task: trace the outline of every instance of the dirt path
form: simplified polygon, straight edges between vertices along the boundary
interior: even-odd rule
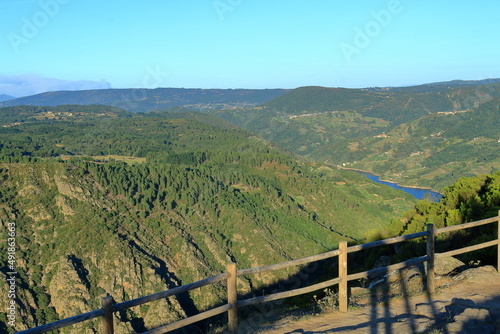
[[[351,309],[346,315],[337,311],[317,315],[305,320],[295,321],[289,318],[283,319],[272,325],[253,331],[253,333],[269,334],[316,333],[424,333],[478,333],[482,334],[495,333],[500,333],[500,274],[484,271],[480,269],[470,269],[453,278],[438,280],[438,292],[433,296],[423,294],[406,298],[395,298],[379,304],[372,302],[363,308]]]

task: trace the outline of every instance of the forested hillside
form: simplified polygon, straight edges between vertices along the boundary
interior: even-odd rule
[[[340,240],[362,239],[374,230],[386,229],[392,218],[410,209],[415,202],[409,195],[371,182],[360,175],[305,162],[230,124],[208,115],[193,112],[133,114],[113,107],[89,106],[30,107],[0,108],[0,220],[4,227],[13,222],[16,226],[17,303],[23,329],[98,308],[100,298],[108,292],[119,302],[195,281],[223,272],[228,262],[236,261],[240,268],[269,264],[335,249]],[[118,333],[145,330],[213,306],[223,300],[223,286],[183,295],[136,308],[121,315]],[[242,280],[241,293],[262,293],[260,287],[292,274],[287,271],[279,276],[262,275],[251,280]],[[89,322],[62,332],[94,333],[98,324]],[[5,278],[9,270],[6,257],[1,259],[1,275]],[[1,315],[0,332],[13,332],[6,324],[5,315]],[[5,309],[7,300],[0,299],[1,307]],[[1,243],[2,251],[7,254],[6,243]],[[0,282],[4,291],[6,279]]]
[[[431,187],[438,191],[463,176],[471,176],[483,173],[490,173],[500,167],[500,108],[500,83],[494,82],[479,85],[469,82],[447,83],[401,88],[371,89],[351,89],[312,87],[299,88],[277,98],[258,108],[246,109],[229,109],[216,111],[217,115],[311,160],[344,167],[370,171],[386,179],[406,185]]]
[[[406,213],[399,220],[394,222],[392,233],[400,235],[424,231],[428,223],[433,223],[436,229],[498,216],[500,208],[500,171],[490,175],[478,175],[473,177],[461,178],[453,184],[444,188],[444,194],[439,203],[424,200],[418,202],[415,208]],[[497,224],[488,224],[490,225],[477,227],[448,234],[442,235],[437,239],[437,252],[453,250],[458,245],[463,247],[489,241],[497,237],[498,229]],[[491,247],[474,252],[465,254],[460,257],[464,263],[477,263],[497,265],[498,255],[496,247]]]
[[[422,201],[418,202],[414,210],[406,213],[400,234],[404,231],[408,231],[411,233],[425,230],[426,223],[433,223],[438,228],[489,218],[497,215],[500,208],[500,171],[490,175],[481,175],[465,178],[461,178],[453,184],[445,188],[443,198],[438,202]]]
[[[228,262],[236,261],[239,268],[259,266],[314,254],[336,248],[340,240],[360,241],[382,235],[404,234],[423,230],[427,222],[434,222],[438,228],[496,215],[499,209],[500,123],[500,87],[496,82],[475,86],[471,83],[459,82],[402,88],[353,90],[306,87],[291,91],[262,106],[197,112],[184,106],[138,114],[112,106],[89,105],[19,106],[0,108],[0,219],[4,228],[16,224],[17,303],[23,329],[98,308],[101,296],[110,293],[120,302],[205,278],[223,272]],[[150,304],[122,314],[118,332],[142,331],[214,306],[224,299],[224,288],[220,286]],[[417,202],[409,195],[372,182],[360,175],[336,167],[368,170],[402,184],[445,188],[441,203]],[[264,275],[242,280],[240,293],[265,294],[267,285],[290,277],[294,272],[284,272],[276,276]],[[446,242],[479,242],[494,231],[479,230],[466,235],[455,235]],[[62,332],[93,333],[98,324],[90,322]],[[4,315],[0,315],[0,332],[12,332]],[[7,258],[2,258],[1,275],[5,278],[10,270]],[[7,307],[7,300],[0,299],[0,307]],[[7,254],[6,243],[0,245]]]
[[[411,186],[430,187],[437,191],[455,181],[460,177],[492,172],[498,168],[499,162],[495,141],[500,139],[498,110],[497,106],[500,96],[500,84],[498,78],[479,81],[452,81],[408,87],[376,87],[361,89],[314,87],[303,87],[291,90],[215,90],[160,88],[156,89],[102,90],[70,92],[50,92],[7,102],[3,105],[17,105],[21,103],[44,105],[99,103],[109,105],[108,111],[116,112],[121,107],[130,111],[169,111],[187,112],[198,110],[213,114],[304,157],[309,160],[342,167],[366,170],[392,181]],[[56,118],[47,108],[32,106],[30,110],[33,118]],[[18,122],[17,112],[14,106],[10,111],[12,123]],[[73,117],[59,113],[58,118]],[[100,118],[110,118],[105,115],[94,115]]]
[[[94,104],[114,106],[135,112],[142,112],[180,106],[185,106],[199,110],[230,107],[249,107],[262,104],[284,93],[288,90],[278,89],[200,89],[166,88],[147,89],[143,88],[133,89],[108,89],[77,91],[65,91],[47,92],[35,95],[14,99],[9,99],[4,102],[0,101],[0,105],[5,107],[22,105],[53,106],[73,104],[78,105],[90,105]]]
[[[415,121],[401,125],[380,135],[349,140],[335,147],[329,145],[315,151],[310,157],[321,161],[334,155],[347,166],[370,171],[404,184],[433,187],[438,190],[454,182],[460,177],[471,177],[479,174],[492,173],[500,168],[500,99],[494,99],[474,109],[462,112],[435,113],[423,117]]]

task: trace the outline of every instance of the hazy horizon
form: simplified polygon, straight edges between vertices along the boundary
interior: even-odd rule
[[[319,1],[311,4],[296,0],[274,2],[233,0],[182,1],[153,1],[147,4],[130,1],[118,3],[65,0],[6,0],[0,4],[0,47],[3,51],[0,55],[0,93],[19,97],[48,91],[114,88],[152,88],[163,87],[217,89],[259,89],[274,88],[291,89],[304,86],[359,88],[376,87],[400,87],[455,80],[478,80],[500,77],[500,47],[496,41],[500,29],[495,16],[500,8],[500,3],[492,0],[479,3],[468,0],[439,2],[403,0],[373,0],[357,3],[346,1]]]

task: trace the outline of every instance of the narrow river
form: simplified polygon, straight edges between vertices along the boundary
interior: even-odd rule
[[[373,174],[366,172],[356,171],[365,176],[371,180],[381,184],[387,185],[395,189],[399,189],[404,191],[410,194],[416,198],[420,200],[425,198],[429,198],[430,200],[438,203],[442,196],[440,193],[427,189],[423,188],[405,187],[392,182],[383,181],[377,176]]]

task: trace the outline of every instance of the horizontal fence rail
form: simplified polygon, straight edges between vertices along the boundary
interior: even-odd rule
[[[336,278],[331,280],[330,280],[307,287],[295,289],[293,290],[282,292],[277,293],[265,296],[255,297],[250,299],[242,300],[238,301],[238,306],[245,306],[257,304],[291,297],[308,293],[329,287],[339,283],[341,278]]]
[[[448,257],[470,252],[489,247],[494,246],[499,244],[500,242],[499,240],[494,240],[492,241],[486,242],[479,244],[467,247],[442,253],[436,253],[435,256],[437,258]]]
[[[112,311],[115,312],[121,311],[150,302],[172,296],[211,284],[225,280],[229,276],[228,272],[223,274],[208,278],[203,280],[167,290],[121,303],[112,305]],[[99,317],[104,315],[104,309],[100,309],[82,314],[30,329],[15,333],[18,334],[34,334],[43,333],[76,324]]]
[[[434,293],[435,287],[434,262],[436,258],[452,256],[490,247],[497,246],[497,269],[500,274],[500,210],[498,216],[473,222],[436,229],[429,223],[426,231],[348,247],[346,241],[339,242],[339,249],[295,260],[253,268],[237,270],[235,262],[228,264],[226,273],[221,274],[192,283],[117,304],[113,304],[113,298],[109,296],[102,298],[102,308],[61,320],[19,332],[16,334],[26,334],[43,333],[72,325],[100,317],[103,318],[102,333],[113,334],[113,313],[125,310],[157,300],[162,299],[215,283],[226,282],[227,290],[227,303],[187,318],[144,332],[148,334],[158,334],[178,329],[226,312],[228,313],[228,327],[231,334],[237,333],[238,323],[237,311],[239,307],[254,305],[305,294],[330,287],[339,284],[339,308],[341,312],[347,312],[347,290],[349,281],[370,277],[422,263],[427,263],[427,289],[430,294]],[[297,289],[256,297],[241,300],[237,298],[236,280],[238,276],[244,276],[285,269],[331,258],[338,256],[339,277]],[[414,258],[395,264],[358,273],[348,274],[348,254],[377,247],[408,241],[417,238],[426,238],[426,255]],[[497,239],[475,245],[440,253],[435,253],[435,236],[442,234],[497,222]]]
[[[200,281],[177,287],[168,290],[142,297],[132,300],[114,305],[113,307],[113,311],[121,311],[136,306],[168,297],[189,291],[198,288],[226,280],[230,275],[226,273],[218,275]]]
[[[427,256],[420,257],[401,262],[401,263],[391,265],[362,272],[348,275],[347,278],[348,281],[356,280],[364,278],[367,278],[379,275],[385,273],[416,265],[428,261],[430,258]]]
[[[232,308],[233,305],[227,304],[222,306],[206,311],[196,315],[173,323],[153,329],[142,333],[145,334],[156,334],[165,333],[172,330],[179,329],[192,324],[226,312]]]
[[[237,275],[240,276],[260,273],[285,269],[295,266],[306,264],[314,262],[331,258],[340,254],[340,250],[335,250],[328,252],[303,258],[266,266],[258,267],[247,269],[241,269],[237,271]]]
[[[71,317],[54,322],[33,328],[18,332],[15,334],[34,334],[43,333],[61,328],[66,327],[102,316],[105,314],[104,309],[99,309]]]
[[[393,244],[401,242],[418,238],[425,237],[429,235],[429,231],[423,231],[425,232],[420,232],[412,234],[381,240],[369,243],[358,245],[348,247],[347,251],[350,253],[368,249],[378,247],[380,246]]]
[[[485,219],[473,222],[466,223],[440,228],[436,230],[436,235],[449,232],[460,230],[468,228],[475,227],[479,226],[496,222],[499,220],[500,213],[499,211],[499,216]]]

